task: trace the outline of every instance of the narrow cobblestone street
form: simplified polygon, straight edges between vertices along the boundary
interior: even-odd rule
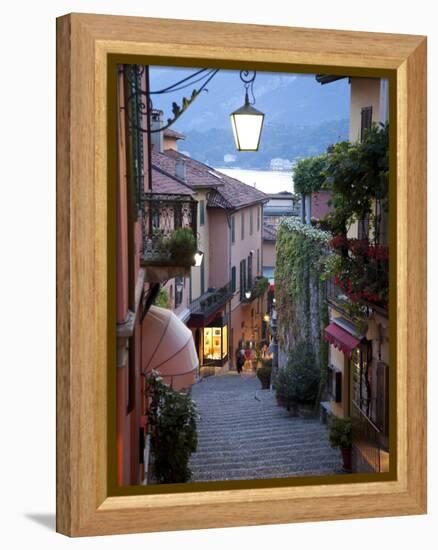
[[[254,375],[230,373],[225,375],[207,377],[192,387],[192,396],[197,404],[200,417],[198,424],[198,450],[191,457],[189,465],[192,471],[192,481],[231,480],[332,474],[340,468],[340,453],[329,446],[326,427],[316,419],[291,418],[284,408],[277,406],[274,392],[267,390],[261,390],[260,382]]]

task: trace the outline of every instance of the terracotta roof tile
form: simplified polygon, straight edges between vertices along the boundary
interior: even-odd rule
[[[215,189],[225,200],[232,208],[237,209],[258,203],[263,202],[267,200],[267,195],[253,187],[218,171],[211,167],[174,150],[168,150],[162,153],[156,151],[152,151],[152,164],[171,175],[176,174],[176,166],[177,160],[184,160],[186,168],[186,179],[185,183],[194,190],[198,188],[208,188]]]
[[[185,135],[182,134],[172,129],[168,128],[169,129],[164,130],[163,134],[166,138],[185,139]]]
[[[193,196],[195,192],[190,188],[182,183],[180,183],[177,179],[172,177],[153,166],[152,167],[152,188],[153,192],[158,193],[165,193],[186,195]]]

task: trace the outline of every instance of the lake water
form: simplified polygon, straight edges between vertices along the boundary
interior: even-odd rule
[[[293,193],[294,189],[292,176],[291,172],[283,171],[269,171],[253,170],[234,168],[224,168],[214,168],[217,170],[256,188],[263,192],[270,194],[286,191]]]

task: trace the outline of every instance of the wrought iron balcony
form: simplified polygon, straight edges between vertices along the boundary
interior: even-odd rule
[[[328,303],[348,320],[354,324],[361,331],[370,315],[370,308],[364,303],[353,302],[344,290],[340,286],[336,284],[334,278],[332,278],[326,281],[326,298]]]
[[[197,318],[203,321],[207,319],[222,308],[233,296],[232,285],[230,281],[220,289],[212,288],[190,303],[189,308],[193,317],[192,322]]]
[[[141,263],[145,266],[173,266],[187,269],[194,264],[194,255],[197,249],[197,202],[188,195],[148,193],[143,193],[141,198],[142,216],[141,220],[142,228],[142,242]]]

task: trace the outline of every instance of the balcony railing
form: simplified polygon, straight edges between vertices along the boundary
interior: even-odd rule
[[[330,305],[347,317],[354,323],[361,327],[368,318],[371,312],[368,304],[353,302],[348,295],[340,286],[336,284],[334,278],[331,278],[326,281],[326,298]]]
[[[375,425],[353,401],[352,405],[352,435],[353,457],[353,463],[354,471],[359,472],[377,472],[388,471],[388,453],[384,448],[382,444],[382,436],[380,431]]]
[[[192,315],[198,315],[206,318],[213,314],[226,304],[233,296],[232,285],[230,282],[218,289],[214,288],[210,289],[199,297],[191,302],[189,306]]]
[[[142,212],[141,222],[142,226],[142,250],[141,255],[142,265],[169,266],[177,266],[190,267],[194,262],[194,256],[197,244],[197,202],[187,195],[148,193],[143,193],[141,200]],[[189,231],[181,235],[176,233],[177,229],[187,228]],[[177,234],[179,239],[179,246],[175,246]]]

